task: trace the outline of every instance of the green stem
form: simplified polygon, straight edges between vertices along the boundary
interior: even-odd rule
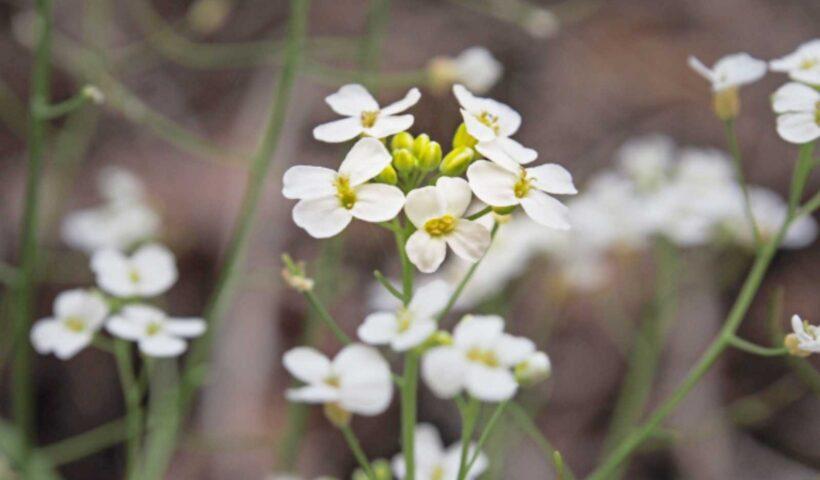
[[[744,211],[752,229],[755,247],[760,248],[763,243],[758,226],[751,207],[751,203],[746,179],[743,168],[742,156],[736,134],[734,119],[730,119],[724,122],[726,137],[734,163],[736,174],[736,180],[742,190]]]
[[[379,270],[374,270],[374,276],[379,283],[390,293],[399,300],[402,301],[404,300],[404,294],[395,287],[392,284]],[[0,274],[0,278],[2,277]]]
[[[406,306],[410,303],[413,295],[413,268],[405,249],[405,244],[407,236],[403,227],[397,218],[393,223],[396,243],[400,258],[402,269],[402,289],[403,305]]]
[[[461,453],[457,480],[464,480],[468,471],[467,466],[469,450],[476,424],[479,416],[480,404],[477,399],[471,397],[461,412],[462,421],[461,442]]]
[[[348,445],[360,466],[365,472],[369,480],[376,480],[376,477],[370,464],[355,434],[349,426],[342,427],[339,427]]]
[[[457,286],[447,303],[444,309],[440,313],[437,318],[439,325],[445,319],[452,309],[463,291],[475,272],[482,260],[480,259],[472,265]],[[491,231],[491,242],[494,238],[499,228],[499,224],[495,223]],[[490,248],[492,248],[492,243],[491,243]]]
[[[311,289],[307,291],[303,292],[303,294],[320,318],[336,337],[340,342],[346,345],[352,343],[351,338],[346,334],[342,330],[324,306],[321,301]]]
[[[362,77],[361,81],[373,89],[376,85],[371,85],[369,80],[378,72],[381,55],[382,39],[388,23],[390,10],[390,0],[370,0],[367,18],[367,34],[362,39],[359,48],[359,63]]]
[[[728,343],[733,347],[751,354],[762,356],[780,356],[788,354],[788,350],[785,348],[773,348],[761,346],[738,337],[735,334],[728,337]]]
[[[800,208],[798,214],[796,215],[798,218],[805,215],[810,215],[816,210],[820,207],[820,191],[818,191]]]
[[[181,425],[181,415],[178,407],[179,403],[180,387],[176,359],[160,359],[146,358],[146,367],[149,371],[150,396],[149,401],[148,434],[146,442],[142,475],[145,480],[159,480],[164,478],[174,452]]]
[[[417,412],[417,392],[419,361],[419,353],[415,351],[409,351],[405,357],[404,372],[400,386],[401,390],[401,422],[402,448],[406,471],[404,479],[411,480],[415,480],[415,432]]]
[[[122,390],[126,412],[125,418],[127,434],[126,449],[126,479],[133,479],[139,478],[139,467],[141,427],[142,423],[141,406],[141,393],[138,381],[136,380],[132,358],[131,342],[123,340],[116,340],[114,346],[114,352]]]
[[[126,419],[116,419],[85,432],[68,438],[44,447],[41,451],[45,457],[49,458],[54,467],[70,463],[109,447],[129,438]]]
[[[33,315],[33,302],[38,256],[38,233],[40,192],[46,140],[46,121],[36,115],[36,105],[48,104],[50,95],[52,29],[53,24],[51,0],[37,0],[35,4],[36,20],[35,26],[39,36],[36,49],[31,84],[31,96],[29,108],[28,147],[28,158],[23,217],[21,229],[20,275],[17,283],[16,308],[17,315],[14,324],[15,352],[13,366],[13,417],[22,437],[23,450],[26,455],[34,439],[34,422],[35,398],[33,394],[31,361],[32,353],[28,337]]]
[[[475,463],[479,457],[483,448],[493,431],[498,421],[503,415],[503,414],[510,401],[506,400],[499,404],[493,412],[490,418],[482,431],[473,453],[470,457],[466,467],[465,474],[469,473]]]
[[[492,207],[489,206],[467,217],[465,217],[469,220],[476,220],[491,212],[492,212]]]
[[[517,427],[526,433],[530,438],[545,454],[549,458],[554,459],[557,452],[552,445],[540,431],[538,427],[530,416],[521,405],[515,403],[511,403],[507,411],[511,414],[513,420]],[[562,468],[567,480],[574,480],[575,477],[567,464],[563,463]]]
[[[64,116],[80,108],[88,103],[97,101],[93,92],[94,87],[90,86],[86,86],[73,96],[68,99],[56,104],[50,105],[39,105],[35,106],[35,111],[38,116],[43,119],[50,120]]]

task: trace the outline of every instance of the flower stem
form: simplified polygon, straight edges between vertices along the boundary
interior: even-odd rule
[[[785,348],[773,348],[761,346],[743,339],[734,335],[728,336],[728,343],[733,347],[751,354],[762,356],[780,356],[788,354],[788,350]]]
[[[394,222],[394,230],[397,247],[400,255],[402,270],[402,289],[403,305],[406,306],[410,303],[413,295],[413,268],[405,249],[405,243],[407,239],[406,231],[397,219]]]
[[[410,480],[415,480],[415,431],[417,412],[417,393],[419,358],[419,353],[414,350],[410,350],[405,357],[404,373],[402,378],[401,387],[401,422],[402,448],[406,471],[405,479]]]
[[[511,400],[505,400],[496,407],[487,423],[483,429],[478,441],[476,447],[467,464],[466,468],[466,472],[469,472],[480,455],[482,449],[491,435],[494,428],[498,421],[503,415],[507,406],[508,406]]]
[[[402,301],[404,300],[404,294],[395,287],[392,284],[379,270],[374,270],[374,276],[379,283],[391,294],[399,300]]]
[[[348,445],[360,466],[365,472],[369,480],[376,480],[376,478],[372,468],[355,434],[349,426],[342,427],[339,427]]]
[[[761,248],[763,242],[760,233],[752,208],[746,179],[743,168],[742,156],[736,134],[734,119],[729,119],[724,122],[726,138],[734,163],[736,174],[736,179],[741,189],[743,198],[743,205],[746,217],[752,229],[755,247],[757,249]]]
[[[529,436],[550,459],[555,459],[557,451],[553,447],[551,443],[544,436],[540,431],[538,427],[530,416],[520,404],[512,402],[509,406],[508,411],[516,425]],[[562,470],[567,480],[574,480],[575,477],[566,462],[562,462]]]
[[[469,450],[475,428],[478,418],[481,405],[476,398],[471,397],[462,410],[461,453],[457,480],[464,480],[469,470],[467,466]]]
[[[467,217],[465,217],[469,220],[476,220],[491,212],[492,211],[492,207],[488,206],[483,209]]]
[[[126,420],[121,418],[109,422],[82,433],[57,442],[42,448],[41,451],[55,467],[69,463],[80,459],[116,444],[128,438]]]
[[[94,97],[90,89],[94,87],[87,86],[70,98],[59,103],[51,105],[35,105],[34,109],[37,115],[44,119],[50,120],[61,117],[73,112],[86,104],[94,101]]]
[[[126,450],[126,479],[139,479],[139,465],[142,417],[141,412],[141,394],[139,384],[136,379],[132,360],[131,343],[124,340],[116,340],[114,344],[114,352],[126,410],[125,420],[127,433]]]

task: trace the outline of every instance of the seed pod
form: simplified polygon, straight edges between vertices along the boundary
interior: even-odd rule
[[[440,165],[439,169],[444,175],[453,176],[458,176],[464,173],[475,157],[475,153],[473,149],[469,147],[460,147],[455,149],[454,149],[445,156]]]

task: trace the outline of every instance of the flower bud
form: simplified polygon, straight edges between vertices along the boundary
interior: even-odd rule
[[[392,165],[389,165],[383,169],[375,179],[378,182],[387,184],[392,185],[396,185],[398,182],[397,172]]]
[[[399,172],[403,174],[407,174],[413,171],[417,165],[417,159],[410,150],[403,148],[393,151],[393,167]]]
[[[475,138],[468,133],[465,123],[461,123],[456,131],[454,135],[452,144],[454,149],[461,147],[473,147],[479,142]]]
[[[510,214],[515,210],[516,206],[517,205],[510,205],[512,206],[496,207],[491,207],[493,212],[494,213],[498,215],[505,216]]]
[[[349,425],[352,415],[352,414],[343,408],[338,403],[332,402],[334,403],[325,403],[323,409],[326,417],[334,426],[341,428]]]
[[[430,137],[426,134],[419,134],[415,139],[413,145],[412,151],[415,156],[419,157],[426,147],[430,142]]]
[[[411,150],[413,146],[414,140],[413,136],[409,132],[401,132],[393,136],[391,140],[391,151],[395,152],[396,150],[404,148],[405,149]]]
[[[392,480],[392,471],[391,467],[390,462],[384,459],[377,459],[371,463],[373,471],[376,480]]]
[[[796,334],[792,333],[787,335],[784,339],[784,345],[787,349],[790,355],[799,357],[804,358],[809,356],[811,352],[803,350],[799,347],[800,341]]]
[[[713,108],[716,115],[720,120],[725,121],[732,120],[738,116],[740,108],[740,99],[738,89],[735,87],[730,87],[713,93]]]
[[[440,144],[434,141],[430,141],[424,148],[418,158],[418,166],[422,171],[427,172],[434,170],[438,167],[441,162],[442,156],[442,150]]]
[[[469,147],[459,147],[454,149],[445,156],[440,165],[439,169],[444,175],[453,176],[458,176],[464,173],[475,157],[475,153],[473,149]]]
[[[515,366],[514,373],[517,382],[524,386],[531,386],[548,378],[551,372],[551,364],[547,355],[543,352],[538,352],[534,353],[527,359]]]

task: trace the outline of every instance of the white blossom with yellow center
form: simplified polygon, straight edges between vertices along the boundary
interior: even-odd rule
[[[369,222],[384,222],[392,219],[400,212],[406,200],[401,190],[393,186],[367,182],[375,177],[391,163],[392,158],[383,144],[374,138],[363,138],[353,146],[341,164],[338,172],[322,167],[297,165],[287,170],[284,176],[283,195],[287,198],[300,200],[293,209],[293,221],[315,238],[328,238],[340,233],[355,218]]]
[[[793,334],[797,341],[794,346],[801,353],[805,356],[812,353],[820,353],[820,328],[810,324],[806,321],[802,320],[799,315],[793,315],[791,319]]]
[[[425,423],[421,423],[416,426],[414,433],[415,471],[417,480],[458,480],[462,446],[460,442],[445,448],[439,433],[433,425]],[[463,478],[465,480],[475,480],[487,469],[488,465],[487,457],[483,452],[479,452],[474,463]],[[399,480],[403,480],[406,476],[406,467],[403,454],[394,456],[392,463],[393,472]],[[468,452],[467,458],[471,459],[475,454],[477,445],[471,442]]]
[[[781,58],[770,61],[769,66],[772,71],[787,72],[792,80],[815,86],[820,86],[820,39],[814,39],[799,46],[796,51]]]
[[[325,99],[328,104],[336,113],[348,117],[317,126],[313,131],[314,139],[330,143],[338,143],[347,141],[360,136],[365,136],[380,139],[406,130],[413,124],[414,118],[411,114],[396,115],[414,106],[422,96],[417,88],[410,89],[404,98],[385,107],[382,109],[366,88],[358,84],[343,85],[336,93],[330,95]]]
[[[175,317],[168,317],[165,312],[152,306],[140,304],[125,306],[120,313],[112,317],[106,325],[106,329],[113,335],[126,340],[137,342],[140,350],[143,354],[154,357],[173,357],[183,354],[187,347],[187,343],[185,339],[197,337],[203,334],[206,329],[206,323],[201,318]]]
[[[809,86],[799,83],[791,82],[780,87],[772,96],[773,111],[778,114],[777,121],[777,133],[787,142],[798,144],[808,143],[820,138],[820,92]]]
[[[688,65],[711,84],[713,92],[717,92],[742,86],[757,81],[765,75],[767,68],[766,62],[756,59],[745,53],[737,53],[722,57],[710,68],[703,64],[700,60],[693,56],[688,57]]]
[[[72,357],[92,342],[94,335],[101,327],[109,311],[107,304],[99,295],[81,288],[60,293],[55,299],[53,308],[54,316],[40,320],[33,326],[30,336],[33,345],[36,351],[41,354],[53,353],[59,358],[64,360]]]
[[[166,292],[177,281],[178,273],[174,256],[166,247],[158,244],[149,244],[138,249],[133,255],[129,256],[117,250],[109,249],[98,251],[91,258],[91,268],[95,274],[98,286],[103,290],[112,295],[120,297],[152,297]]]

